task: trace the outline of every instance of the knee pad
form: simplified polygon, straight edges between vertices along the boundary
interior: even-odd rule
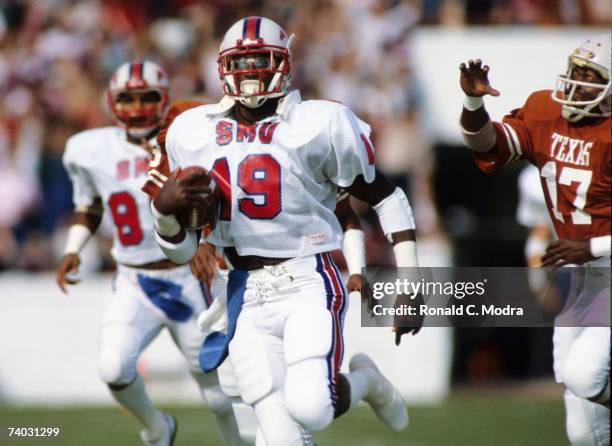
[[[609,329],[599,330],[595,328],[587,328],[575,341],[569,351],[562,369],[562,378],[565,385],[572,393],[581,398],[590,399],[600,396],[608,386],[610,365],[609,340]]]
[[[227,395],[231,397],[240,397],[240,392],[239,392],[237,383],[233,368],[229,359],[227,359],[221,364],[217,370],[217,374],[222,391]]]
[[[332,324],[332,317],[329,311],[322,307],[310,306],[304,305],[291,313],[285,322],[284,333],[284,349],[286,362],[290,365],[311,358],[325,358],[331,349],[333,339]]]
[[[104,382],[110,385],[123,385],[131,383],[134,379],[137,373],[135,363],[130,363],[122,357],[119,351],[109,350],[102,350],[98,356],[98,371],[101,378]]]
[[[324,358],[312,358],[288,366],[284,395],[287,408],[292,417],[302,426],[310,431],[318,431],[324,429],[332,422],[334,415],[334,409],[331,394],[331,384],[329,380],[327,363]]]
[[[281,359],[266,342],[263,334],[254,329],[246,329],[237,331],[229,346],[229,355],[239,393],[245,403],[252,406],[257,402],[280,388],[284,380],[285,365]]]

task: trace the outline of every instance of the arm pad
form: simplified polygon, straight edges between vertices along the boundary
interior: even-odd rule
[[[400,188],[396,188],[393,193],[385,198],[377,204],[372,207],[377,214],[383,232],[390,242],[392,242],[392,233],[414,229],[415,225],[411,207],[405,194]]]
[[[179,233],[181,226],[178,222],[174,215],[166,215],[162,214],[158,211],[154,205],[153,201],[151,201],[150,208],[151,208],[151,212],[154,218],[154,222],[157,234],[158,233],[161,235],[170,237],[175,235]]]
[[[195,254],[198,247],[198,240],[195,231],[186,230],[186,236],[180,243],[174,244],[166,240],[155,230],[155,238],[158,244],[168,259],[175,263],[180,265],[188,263]]]
[[[462,136],[465,143],[471,150],[479,152],[487,152],[494,146],[497,140],[497,134],[490,119],[482,128],[475,132],[468,131],[461,127]]]
[[[362,230],[354,229],[349,229],[344,233],[343,244],[343,252],[348,269],[349,275],[361,274],[361,269],[366,266],[365,252],[364,233]]]
[[[64,254],[78,254],[84,247],[92,236],[92,232],[88,227],[83,224],[74,224],[69,227],[66,244],[64,251]]]

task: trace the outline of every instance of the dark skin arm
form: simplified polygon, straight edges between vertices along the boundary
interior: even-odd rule
[[[67,277],[70,274],[76,274],[80,263],[80,258],[78,253],[68,253],[63,256],[56,268],[56,282],[63,293],[67,294],[67,285],[73,285],[79,283],[78,279]],[[103,212],[103,208],[101,198],[97,197],[92,205],[85,209],[76,211],[74,214],[72,224],[81,224],[85,226],[90,230],[92,234],[96,232],[102,220]]]
[[[482,62],[478,59],[474,60],[469,60],[467,66],[464,62],[460,66],[460,85],[463,91],[467,96],[478,97],[482,97],[486,95],[496,96],[500,95],[499,91],[491,87],[488,78],[489,66],[482,66]],[[471,132],[475,132],[481,129],[490,118],[484,106],[474,111],[467,110],[464,106],[461,114],[460,123],[464,129]]]
[[[375,178],[372,183],[367,183],[361,175],[357,177],[351,186],[346,188],[349,193],[359,199],[366,202],[371,206],[373,206],[379,203],[394,192],[395,188],[385,175],[376,170]],[[420,329],[423,320],[404,320],[400,321],[396,318],[396,323],[393,330],[395,334],[395,344],[400,345],[402,334],[411,333],[416,334]],[[416,241],[416,235],[414,230],[404,230],[392,234],[393,246],[404,241]],[[373,295],[367,291],[362,294],[362,299],[367,300],[369,308],[373,308]],[[400,301],[399,297],[396,306]]]

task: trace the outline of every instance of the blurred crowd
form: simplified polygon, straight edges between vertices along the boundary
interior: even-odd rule
[[[214,102],[222,96],[215,63],[221,35],[232,23],[245,15],[262,15],[275,20],[297,36],[293,49],[294,87],[299,88],[305,98],[323,98],[342,101],[373,126],[379,167],[410,194],[422,232],[436,233],[438,226],[429,184],[432,160],[429,149],[418,127],[419,91],[411,74],[410,34],[418,26],[521,24],[529,25],[609,23],[610,0],[221,0],[132,0],[128,2],[117,0],[5,0],[0,3],[0,237],[0,269],[51,270],[61,252],[72,209],[71,185],[60,161],[67,137],[84,129],[112,124],[112,118],[106,109],[104,92],[111,73],[122,63],[133,58],[150,58],[166,68],[172,80],[173,98],[199,97]],[[369,262],[385,263],[383,251],[371,248]],[[95,268],[110,267],[109,259],[94,254]],[[409,154],[405,149],[405,141],[412,141]],[[106,241],[101,239],[103,253]]]

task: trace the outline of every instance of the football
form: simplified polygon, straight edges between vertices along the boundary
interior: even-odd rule
[[[195,174],[201,174],[201,180],[195,183],[211,187],[212,192],[205,196],[205,202],[203,205],[195,206],[176,215],[176,218],[183,228],[193,230],[199,229],[208,224],[212,230],[215,226],[218,206],[218,191],[214,180],[212,176],[205,168],[198,166],[190,166],[182,169],[178,177],[178,181],[185,180]]]

